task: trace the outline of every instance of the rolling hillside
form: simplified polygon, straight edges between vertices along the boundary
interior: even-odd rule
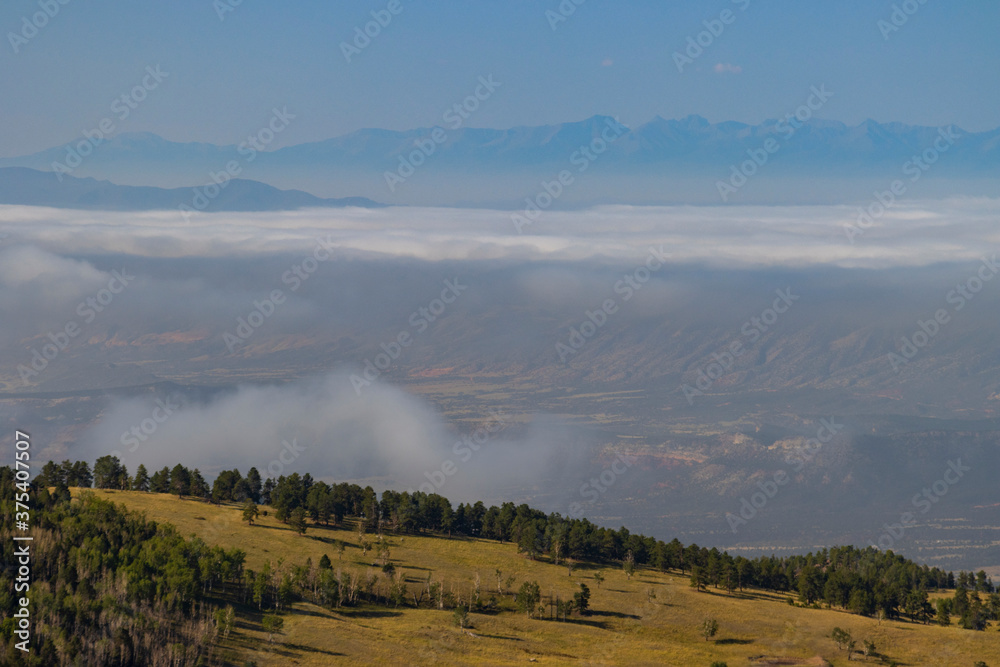
[[[295,601],[284,615],[284,631],[269,645],[257,609],[238,604],[236,628],[223,644],[234,664],[282,665],[373,664],[611,664],[706,665],[720,660],[729,665],[847,665],[847,656],[829,636],[834,627],[843,627],[859,640],[870,637],[887,664],[971,667],[980,659],[988,665],[1000,664],[1000,636],[994,627],[982,632],[861,617],[838,611],[789,605],[787,598],[752,589],[730,595],[721,590],[694,591],[687,577],[641,569],[629,580],[621,569],[603,568],[604,583],[597,587],[594,566],[579,564],[575,569],[518,555],[516,546],[483,540],[387,535],[391,564],[402,573],[409,589],[417,590],[428,580],[469,599],[479,575],[483,598],[497,593],[496,569],[503,573],[502,591],[496,613],[471,613],[471,628],[457,628],[451,610],[363,605],[333,609]],[[98,495],[146,514],[150,520],[173,523],[183,535],[196,535],[210,544],[245,550],[247,568],[260,569],[268,561],[282,571],[330,556],[334,570],[376,573],[374,551],[362,555],[357,532],[310,525],[305,535],[299,535],[269,514],[248,527],[236,505],[217,506],[161,494],[99,490]],[[539,582],[543,604],[551,593],[567,599],[585,582],[591,590],[590,616],[572,615],[567,623],[531,618],[512,609],[511,591],[530,579]],[[719,633],[706,641],[699,628],[706,618],[718,619]],[[339,556],[335,540],[347,545]]]

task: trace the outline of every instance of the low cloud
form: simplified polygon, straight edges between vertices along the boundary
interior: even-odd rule
[[[182,463],[211,474],[237,465],[243,473],[253,465],[266,477],[309,472],[315,479],[366,479],[384,487],[432,490],[457,499],[481,498],[500,493],[513,482],[527,487],[558,471],[577,470],[589,453],[579,438],[570,443],[567,428],[555,417],[539,417],[524,427],[514,424],[502,413],[484,417],[483,425],[471,424],[457,430],[421,398],[385,383],[377,384],[359,395],[353,391],[348,374],[335,373],[277,385],[244,385],[207,399],[175,394],[163,398],[121,399],[113,401],[98,422],[85,431],[70,453],[72,457],[91,461],[108,453],[119,457],[132,472],[140,462],[151,470]],[[462,438],[479,430],[477,441]]]
[[[546,386],[673,388],[742,333],[740,325],[772,303],[775,289],[791,289],[802,299],[755,350],[752,372],[719,391],[770,390],[775,387],[900,387],[884,356],[941,306],[943,297],[1000,245],[995,223],[1000,203],[990,198],[900,202],[874,221],[852,246],[843,225],[857,221],[858,209],[850,206],[612,207],[542,213],[524,236],[512,230],[509,210],[397,208],[201,214],[184,224],[174,212],[119,213],[0,206],[0,303],[7,317],[0,342],[0,378],[8,395],[2,416],[9,423],[38,425],[37,439],[59,445],[58,457],[90,460],[117,451],[131,471],[141,461],[151,469],[182,462],[211,475],[223,468],[256,466],[263,474],[307,472],[324,479],[363,479],[392,488],[418,488],[428,483],[452,500],[526,498],[562,511],[594,474],[595,451],[621,444],[615,431],[587,430],[576,417],[555,418],[534,411],[564,412],[557,392],[543,408],[518,396],[458,391],[438,403],[392,385],[427,391],[429,377],[514,378],[529,390]],[[966,363],[983,379],[952,384],[970,395],[942,398],[967,411],[995,392],[988,341],[995,339],[997,292],[990,284],[914,364],[898,406],[937,404],[941,384],[933,359],[982,349]],[[16,371],[72,319],[82,331],[26,387]],[[77,315],[77,303],[97,293],[121,269],[135,278],[93,322]],[[359,396],[349,378],[404,333],[413,340]],[[468,457],[455,444],[480,426],[497,406],[517,413]],[[223,340],[279,289],[281,302],[234,352]],[[639,289],[615,287],[648,257],[652,246],[671,256]],[[601,326],[567,364],[561,364],[556,345],[596,316]],[[418,314],[441,296],[445,279],[468,287],[432,320]],[[167,384],[180,396],[168,419],[154,398],[135,398]],[[321,237],[331,257],[303,269]],[[606,319],[592,314],[611,298],[617,308]],[[583,402],[580,410],[600,414],[605,406]]]
[[[641,259],[652,245],[663,245],[676,262],[733,268],[835,266],[849,268],[882,268],[922,266],[938,262],[971,260],[996,244],[995,221],[1000,209],[1000,200],[985,198],[958,198],[946,200],[900,202],[887,211],[853,247],[844,234],[845,225],[856,223],[859,209],[853,206],[607,206],[578,211],[548,211],[541,214],[524,235],[515,234],[508,211],[479,209],[395,207],[383,209],[304,210],[288,212],[199,214],[183,225],[174,211],[134,213],[79,211],[7,206],[0,207],[0,228],[11,235],[7,243],[33,243],[58,254],[123,254],[157,258],[242,257],[308,252],[320,237],[336,245],[341,256],[361,258],[406,258],[430,261],[583,261],[619,263]]]

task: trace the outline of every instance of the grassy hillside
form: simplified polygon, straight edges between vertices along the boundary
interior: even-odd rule
[[[483,597],[497,593],[496,569],[515,579],[514,590],[526,579],[539,582],[544,602],[549,594],[569,599],[583,581],[590,587],[592,615],[571,617],[569,622],[531,619],[515,611],[471,614],[472,629],[458,629],[452,611],[364,605],[334,610],[298,601],[284,615],[284,631],[270,646],[257,609],[237,604],[238,624],[226,643],[236,665],[250,659],[259,665],[396,664],[614,664],[707,665],[722,660],[730,665],[797,664],[847,664],[846,654],[828,637],[835,626],[846,628],[856,639],[873,638],[879,653],[903,665],[971,667],[979,660],[1000,667],[1000,635],[994,626],[984,632],[867,618],[834,610],[791,607],[785,597],[752,590],[730,595],[721,590],[694,591],[685,577],[640,568],[630,581],[621,569],[603,568],[605,580],[599,589],[593,577],[598,568],[578,565],[571,573],[563,564],[528,560],[512,545],[477,539],[388,535],[391,564],[402,570],[410,591],[422,590],[429,577],[468,597],[479,574]],[[151,493],[97,490],[98,495],[145,513],[150,520],[173,523],[184,535],[196,535],[210,544],[245,550],[247,567],[259,570],[267,560],[286,569],[328,555],[334,568],[373,573],[374,552],[362,553],[357,532],[312,526],[301,536],[269,515],[260,517],[254,527],[242,522],[239,508]],[[701,622],[710,617],[719,620],[719,633],[707,642],[700,632]],[[759,656],[798,658],[804,662],[764,662]],[[511,606],[512,592],[505,589],[500,606]],[[335,540],[347,544],[340,556]]]

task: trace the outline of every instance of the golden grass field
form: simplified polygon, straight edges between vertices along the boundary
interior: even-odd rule
[[[828,636],[836,625],[849,630],[856,639],[873,638],[878,651],[901,665],[972,667],[980,659],[991,667],[1000,667],[1000,635],[995,624],[984,632],[865,618],[839,611],[790,606],[785,596],[750,590],[732,596],[719,589],[696,593],[684,577],[640,569],[630,581],[620,568],[604,568],[605,583],[598,590],[591,567],[577,567],[570,576],[565,566],[525,559],[513,545],[473,539],[390,535],[392,563],[403,570],[412,590],[422,586],[428,576],[469,593],[478,572],[484,595],[496,591],[495,569],[515,577],[514,590],[525,580],[538,580],[544,596],[554,593],[566,600],[584,581],[590,586],[592,615],[563,622],[531,619],[513,611],[494,614],[471,614],[473,627],[465,632],[454,625],[451,611],[373,606],[333,610],[297,602],[285,616],[284,634],[270,647],[256,611],[239,610],[239,623],[224,648],[240,655],[237,665],[249,659],[260,665],[324,665],[337,664],[396,665],[500,665],[533,663],[541,665],[637,665],[708,666],[714,661],[724,661],[731,667],[761,664],[827,664],[805,660],[820,657],[835,665],[848,665],[846,656]],[[369,568],[375,555],[362,556],[356,531],[311,527],[302,537],[271,517],[260,517],[257,526],[246,526],[236,505],[215,506],[199,501],[158,494],[99,490],[94,493],[146,514],[150,520],[173,523],[184,535],[197,535],[210,544],[245,550],[248,567],[259,570],[265,560],[284,559],[285,567],[329,555],[334,566],[361,572]],[[717,618],[720,632],[709,642],[698,631],[703,619]],[[798,658],[804,662],[766,663],[749,659],[758,656]],[[348,546],[341,562],[331,540],[343,540]],[[857,653],[851,664],[863,664],[864,658]]]

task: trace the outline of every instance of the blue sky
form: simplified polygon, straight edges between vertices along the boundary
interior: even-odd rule
[[[1000,56],[1000,3],[925,0],[887,40],[878,27],[903,2],[840,0],[836,3],[790,1],[618,2],[587,0],[553,30],[545,10],[558,11],[559,0],[472,2],[399,0],[402,11],[348,64],[340,48],[390,0],[271,2],[244,0],[221,20],[211,0],[138,1],[70,0],[15,52],[8,33],[21,33],[22,18],[40,12],[38,0],[7,0],[0,11],[0,118],[0,156],[24,154],[69,141],[110,115],[111,102],[141,82],[146,66],[159,64],[169,77],[114,128],[118,131],[151,131],[173,140],[235,143],[270,117],[272,107],[286,108],[298,117],[273,146],[320,140],[365,127],[404,129],[440,123],[443,112],[475,91],[478,77],[492,74],[502,87],[477,110],[469,126],[498,127],[564,122],[602,113],[636,126],[658,114],[670,119],[696,113],[712,121],[756,122],[783,115],[804,102],[812,85],[825,84],[835,95],[817,115],[854,124],[867,118],[927,125],[955,124],[973,131],[1000,127],[1000,86],[996,86]],[[672,56],[728,9],[733,19],[681,73]]]

